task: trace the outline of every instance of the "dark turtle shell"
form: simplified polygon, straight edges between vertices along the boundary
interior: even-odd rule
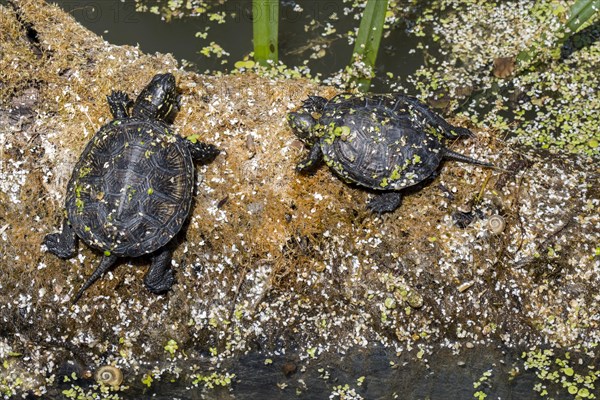
[[[100,129],[85,148],[75,167],[67,189],[66,208],[69,220],[77,235],[89,245],[103,251],[107,255],[135,257],[155,251],[171,240],[181,228],[189,213],[192,198],[194,169],[192,157],[187,147],[181,143],[180,138],[174,135],[167,125],[160,121],[127,118],[114,120]]]
[[[316,127],[325,162],[345,181],[378,190],[397,190],[417,184],[432,175],[442,161],[444,148],[441,138],[442,134],[437,127],[431,125],[405,101],[386,95],[358,96],[343,94],[335,97],[325,104]]]

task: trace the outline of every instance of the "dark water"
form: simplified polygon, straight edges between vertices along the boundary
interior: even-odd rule
[[[403,353],[399,356],[389,349],[376,345],[370,345],[365,348],[355,348],[344,354],[328,353],[308,362],[299,360],[297,354],[290,352],[285,356],[267,356],[272,360],[272,364],[265,365],[266,355],[255,352],[222,362],[220,370],[236,374],[231,386],[208,389],[193,386],[183,378],[165,374],[149,388],[143,386],[138,379],[134,381],[126,380],[129,389],[118,394],[123,399],[180,399],[185,400],[208,399],[240,399],[257,400],[280,399],[353,399],[386,400],[390,399],[417,400],[477,399],[474,393],[483,392],[486,400],[526,400],[543,398],[556,400],[575,399],[559,384],[548,384],[544,382],[548,394],[542,398],[533,388],[540,382],[533,371],[524,371],[519,350],[492,346],[465,348],[458,355],[446,348],[440,348],[421,358],[417,357],[417,350]],[[177,362],[185,370],[193,364],[205,370],[209,368],[206,360],[187,360]],[[60,392],[71,387],[65,386],[51,390],[45,398],[52,399],[62,398]],[[332,396],[335,387],[347,385],[346,397]],[[78,382],[80,386],[85,388],[86,382]],[[289,374],[291,365],[296,370]],[[481,379],[487,371],[490,376]],[[474,387],[475,382],[480,382],[478,388]]]
[[[224,25],[210,20],[208,15],[173,19],[169,22],[150,12],[139,13],[135,11],[135,3],[131,0],[120,1],[98,0],[51,0],[75,17],[79,22],[111,43],[121,45],[139,45],[142,51],[149,53],[159,52],[172,54],[179,60],[187,60],[199,71],[229,71],[234,68],[234,63],[242,59],[252,51],[252,0],[229,0],[225,4],[212,8],[210,12],[225,12],[227,16]],[[324,57],[308,62],[313,74],[319,73],[325,78],[345,67],[350,60],[353,47],[343,35],[360,24],[353,14],[344,15],[344,8],[349,7],[340,0],[312,0],[292,1],[288,0],[280,2],[279,43],[279,59],[290,67],[301,66],[311,53],[310,45],[327,43]],[[417,44],[414,37],[407,34],[406,29],[414,16],[407,15],[382,41],[377,62],[378,77],[373,81],[374,90],[386,91],[386,72],[392,72],[394,76],[405,77],[411,74],[424,62],[422,50],[411,51]],[[208,58],[200,54],[200,50],[213,41],[223,47],[230,55],[226,64],[214,56]],[[322,36],[327,23],[332,23],[336,30],[333,35]],[[207,27],[211,28],[206,39],[196,37],[196,32],[204,32]],[[310,26],[313,19],[315,28],[305,32],[305,26]],[[293,10],[299,4],[302,8],[301,13]],[[337,18],[333,20],[328,17],[335,14]]]

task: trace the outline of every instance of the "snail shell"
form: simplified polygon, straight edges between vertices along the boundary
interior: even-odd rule
[[[488,220],[488,229],[494,234],[498,235],[502,233],[504,231],[506,226],[504,218],[498,215],[492,215]]]
[[[95,373],[95,378],[98,383],[104,384],[110,386],[114,386],[112,387],[118,386],[122,383],[123,379],[123,375],[120,369],[110,365],[106,365],[99,368]]]

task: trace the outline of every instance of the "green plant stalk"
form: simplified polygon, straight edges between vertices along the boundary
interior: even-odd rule
[[[569,19],[566,24],[566,26],[571,33],[575,33],[580,27],[584,23],[596,13],[600,8],[600,0],[579,0],[571,7],[569,15]]]
[[[561,46],[568,37],[569,34],[576,33],[578,29],[596,13],[600,10],[600,0],[577,0],[571,7],[569,11],[569,20],[562,26],[561,30],[562,36],[557,45]],[[535,45],[528,49],[521,51],[517,56],[517,60],[527,62],[534,58],[537,52]]]
[[[352,58],[350,62],[350,69],[354,62],[361,60],[372,70],[374,69],[377,56],[382,37],[383,27],[387,10],[388,0],[368,0],[361,21],[353,52]],[[354,79],[360,91],[367,92],[370,86],[371,77],[365,77]]]
[[[278,38],[279,0],[253,0],[252,12],[253,20],[254,60],[262,65],[268,65],[269,60],[276,62],[278,61]]]

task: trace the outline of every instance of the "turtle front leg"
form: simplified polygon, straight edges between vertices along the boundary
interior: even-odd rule
[[[76,252],[77,238],[67,219],[65,218],[62,225],[62,229],[60,233],[54,233],[45,236],[43,243],[51,253],[61,258],[66,259],[74,256]]]
[[[397,209],[400,205],[402,200],[402,196],[400,192],[392,191],[394,192],[385,192],[378,195],[368,203],[367,207],[373,212],[380,214],[391,212]]]
[[[193,143],[189,140],[179,137],[185,144],[189,150],[194,161],[198,162],[202,164],[207,164],[213,161],[220,152],[220,151],[215,145],[198,142]]]
[[[153,293],[158,294],[168,291],[172,286],[174,282],[174,277],[172,269],[170,267],[172,256],[172,251],[167,245],[152,255],[152,260],[150,268],[144,279],[144,283],[147,289]]]
[[[296,169],[297,172],[305,174],[310,174],[315,172],[321,165],[323,161],[323,154],[320,145],[316,142],[310,149],[308,156],[297,164]]]
[[[132,106],[133,102],[125,92],[119,91],[112,91],[110,95],[107,96],[107,99],[111,114],[113,115],[114,119],[121,119],[129,117],[128,109]]]

